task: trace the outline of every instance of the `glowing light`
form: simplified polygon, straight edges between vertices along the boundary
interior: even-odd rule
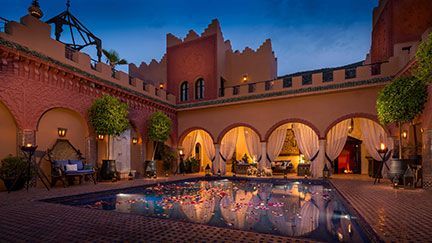
[[[385,144],[383,143],[380,144],[380,149],[383,150],[387,149],[386,148]]]

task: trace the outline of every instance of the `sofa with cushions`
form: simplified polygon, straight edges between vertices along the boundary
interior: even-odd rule
[[[271,167],[273,174],[283,174],[291,172],[291,171],[293,168],[293,166],[290,160],[285,160],[287,161],[274,161],[271,163]]]
[[[81,160],[52,160],[52,185],[50,186],[54,186],[58,180],[61,180],[65,186],[72,184],[75,178],[79,176],[79,181],[81,185],[83,179],[87,179],[92,180],[95,184],[97,183],[96,178],[96,170],[91,165],[87,165]]]

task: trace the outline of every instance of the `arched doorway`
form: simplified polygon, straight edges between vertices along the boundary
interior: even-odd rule
[[[293,120],[293,122],[279,123],[273,130],[269,131],[267,146],[267,157],[270,164],[266,167],[271,167],[273,174],[296,173],[300,176],[311,175],[315,177],[320,177],[322,174],[322,168],[316,161],[319,150],[319,137],[317,133],[317,129],[311,125],[299,122]]]
[[[230,173],[235,171],[236,173],[241,174],[255,173],[259,166],[259,164],[263,159],[260,136],[254,128],[247,126],[238,126],[230,129],[224,134],[222,134],[220,142],[220,158],[221,160],[217,167],[213,169],[216,171],[220,169],[223,174],[227,172]]]
[[[38,146],[38,150],[45,151],[50,148],[56,143],[57,139],[66,139],[87,158],[89,154],[87,147],[88,128],[86,123],[82,116],[78,112],[65,108],[54,108],[45,112],[40,118],[37,126],[36,139],[36,143]],[[42,163],[42,170],[46,173],[50,173],[50,163]],[[62,138],[58,133],[59,128],[67,129],[65,134]]]
[[[17,151],[17,128],[16,123],[14,118],[10,112],[7,107],[0,102],[0,156],[0,160],[10,155],[16,155]]]
[[[202,129],[195,129],[188,132],[182,139],[180,143],[183,149],[184,153],[184,160],[186,161],[190,158],[196,158],[199,162],[199,171],[202,172],[204,171],[206,166],[208,165],[211,167],[213,166],[213,162],[215,158],[215,148],[213,139],[209,133]]]
[[[377,151],[383,143],[388,149],[393,149],[393,141],[385,129],[377,122],[369,118],[359,117],[352,117],[338,121],[332,126],[328,130],[326,134],[326,162],[331,171],[336,174],[362,174],[372,176],[376,174],[378,167],[377,161],[381,160],[379,153]]]

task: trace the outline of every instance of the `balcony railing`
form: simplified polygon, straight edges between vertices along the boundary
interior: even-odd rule
[[[65,58],[70,59],[68,60],[73,60],[73,56],[75,52],[76,51],[72,48],[68,46],[65,46]]]
[[[250,83],[252,84],[248,84],[248,92],[250,93],[254,93],[256,89],[256,84],[254,83]]]
[[[268,91],[273,89],[274,81],[266,81],[265,84],[265,90]]]
[[[240,90],[240,86],[233,86],[233,95],[238,95]]]

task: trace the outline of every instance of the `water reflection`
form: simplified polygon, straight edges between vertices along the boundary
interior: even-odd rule
[[[246,182],[233,182],[225,180],[211,182],[205,181],[160,185],[154,187],[142,189],[133,193],[118,194],[88,203],[86,207],[138,214],[155,217],[177,219],[202,224],[207,224],[216,226],[296,237],[304,237],[317,240],[332,241],[353,241],[358,242],[362,241],[359,229],[340,201],[336,199],[333,191],[321,185],[313,185],[298,183],[290,183],[279,185],[268,183]]]

